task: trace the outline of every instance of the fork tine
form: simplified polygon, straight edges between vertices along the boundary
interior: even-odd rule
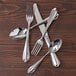
[[[28,16],[29,14],[32,15],[33,13],[33,9],[32,11],[33,7],[33,2],[27,2],[26,5],[26,12]]]
[[[33,50],[34,52],[33,51],[34,55],[36,55],[38,47],[38,42]]]
[[[34,47],[31,52],[32,55],[35,55],[37,51],[38,44],[37,41]]]
[[[38,45],[38,47],[35,53],[35,56],[37,56],[40,51],[40,45]]]
[[[34,53],[35,56],[39,53],[40,49],[40,44],[37,44],[35,54]]]
[[[33,48],[31,52],[31,53],[33,56],[36,51],[37,43],[36,43]]]
[[[44,40],[40,39],[35,43],[33,50],[32,49],[31,54],[36,56],[36,54],[37,56],[40,51],[43,45],[43,41]]]
[[[38,51],[39,45],[37,43],[35,54],[34,52],[35,57]]]
[[[42,47],[42,45],[41,45],[37,43],[36,43],[32,51],[31,50],[31,54],[36,56],[36,54],[37,56],[40,51]]]
[[[38,51],[36,54],[37,56],[40,51],[42,47],[40,44],[39,47],[37,51]]]

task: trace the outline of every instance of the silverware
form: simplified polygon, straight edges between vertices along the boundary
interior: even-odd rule
[[[35,72],[42,61],[50,52],[55,52],[59,50],[62,44],[62,39],[58,38],[60,39],[57,39],[51,42],[49,50],[44,56],[31,66],[28,68],[27,73],[30,73],[28,74],[33,73]],[[54,66],[55,64],[57,68],[60,64],[60,62],[56,56],[55,53],[50,53],[52,54],[52,58],[53,56],[56,60],[55,59],[55,63]]]
[[[37,4],[35,3],[34,2],[33,7],[35,18],[38,24],[39,23],[43,21],[43,20],[39,10]],[[50,39],[48,35],[48,33],[47,31],[44,37],[45,40],[48,47],[49,47],[50,43]],[[46,30],[45,24],[43,24],[39,26],[40,31],[43,35],[45,31],[45,28]]]
[[[10,32],[12,33],[9,34],[9,38],[10,37],[13,39],[21,39],[27,36],[27,28],[24,29],[26,29],[25,33],[23,32],[24,28],[19,28],[21,27],[17,28]],[[36,3],[34,3],[33,7],[36,20],[39,25],[40,21],[41,23],[45,20],[45,21],[50,17],[45,18],[47,19],[42,20],[42,18],[39,11]],[[44,37],[46,42],[48,46],[49,49],[50,41],[48,34],[47,32]],[[41,33],[43,34],[45,30],[45,24],[43,24],[39,26]],[[54,61],[55,58],[51,59]],[[32,28],[31,26],[30,28]],[[43,29],[42,30],[42,28],[43,28]],[[51,53],[50,54],[51,56]]]
[[[40,13],[38,7],[36,3],[34,3],[33,8],[34,9],[35,19],[36,19],[37,23],[40,23],[42,21],[42,18]],[[60,62],[56,54],[54,53],[55,51],[53,50],[54,52],[51,52],[50,55],[52,59],[52,63],[54,67],[58,67],[56,66],[56,63],[58,63],[58,61]],[[49,38],[48,33],[45,34],[44,38],[47,44],[48,48],[50,48],[50,43],[52,43],[50,42],[50,38]],[[44,34],[45,30],[46,27],[45,27],[45,24],[42,24],[41,26],[39,26],[39,28],[42,34]],[[58,18],[58,15],[55,20]],[[60,64],[60,63],[59,64]],[[57,65],[58,65],[58,64]]]
[[[17,39],[18,40],[18,39],[22,39],[25,38],[27,36],[27,28],[21,28],[20,26],[19,28],[16,28],[13,31],[10,32],[9,35],[10,38],[12,38],[12,39]],[[49,18],[49,16],[43,20],[41,19],[41,20],[39,20],[39,22],[36,24],[30,27],[30,30],[36,27],[36,26],[39,26],[40,30],[42,29],[40,27],[43,27],[43,30],[45,26],[43,27],[44,24],[43,23],[46,23]],[[40,19],[40,16],[38,16],[39,14],[37,12],[39,11],[37,11],[37,7],[36,7],[37,6],[36,3],[34,3],[33,8],[34,8],[34,12],[36,12],[36,13],[33,14],[36,14],[37,16]],[[43,24],[42,26],[39,26],[40,25]],[[56,20],[58,16],[55,19]],[[38,20],[36,19],[36,20]],[[35,8],[36,8],[36,9]],[[37,14],[36,13],[37,13]],[[38,15],[37,14],[38,14]],[[46,35],[45,36],[46,36]]]
[[[31,3],[27,3],[26,12],[26,20],[28,24],[27,36],[26,39],[23,52],[22,58],[24,62],[27,62],[30,58],[29,43],[29,33],[30,25],[32,22],[34,17],[33,12],[33,3],[29,2]],[[27,30],[22,31],[25,32]]]
[[[9,37],[13,39],[22,39],[27,36],[27,28],[23,29],[25,28],[18,27],[20,28],[17,28],[10,32]],[[41,24],[46,23],[48,22],[46,21],[50,18],[49,17],[45,18],[44,20],[41,20],[43,21],[34,25],[29,28],[30,30],[34,28],[35,28],[35,27],[40,25],[41,27]]]
[[[31,54],[36,56],[40,51],[43,45],[43,38],[45,35],[47,31],[47,30],[52,22],[58,15],[56,8],[53,8],[50,14],[48,21],[47,26],[45,30],[44,34],[42,34],[41,38],[37,40],[37,41],[34,46],[31,52]]]

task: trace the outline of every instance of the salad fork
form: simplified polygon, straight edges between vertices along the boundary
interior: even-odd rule
[[[29,43],[29,33],[30,25],[32,22],[34,17],[33,12],[33,3],[29,2],[31,3],[27,3],[26,10],[26,20],[28,24],[27,36],[26,39],[24,47],[23,54],[22,58],[24,62],[27,62],[30,58]],[[25,32],[27,30],[25,29],[23,32]]]

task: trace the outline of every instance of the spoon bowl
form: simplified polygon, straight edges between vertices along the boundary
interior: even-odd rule
[[[50,52],[55,53],[56,52],[61,48],[62,44],[62,40],[63,39],[59,38],[54,41],[53,42],[54,46],[53,44],[54,47],[51,49],[54,49]],[[49,49],[50,49],[50,48],[49,47]]]
[[[25,29],[20,27],[18,28],[17,28],[10,32],[9,37],[13,39],[22,39],[26,37],[27,35],[27,29],[25,27]],[[24,33],[24,31],[25,31],[25,32]]]

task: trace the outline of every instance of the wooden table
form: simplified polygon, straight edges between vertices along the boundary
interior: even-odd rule
[[[0,0],[0,76],[76,76],[76,0]],[[13,30],[14,28],[21,27],[27,27],[27,23],[25,17],[26,13],[25,8],[26,10],[26,2],[29,2],[27,1],[32,1],[37,3],[38,5],[43,18],[43,19],[47,17],[49,14],[52,8],[54,7],[58,8],[59,13],[60,15],[58,19],[54,23],[53,21],[52,27],[50,27],[48,31],[49,33],[50,39],[53,40],[57,38],[62,38],[63,40],[63,44],[61,48],[57,54],[59,58],[61,61],[61,66],[58,68],[54,68],[52,65],[50,55],[47,56],[39,67],[37,71],[34,74],[30,75],[27,74],[27,70],[29,66],[30,66],[42,57],[48,50],[46,43],[41,51],[38,56],[31,56],[31,60],[27,63],[25,64],[22,60],[22,56],[23,50],[25,39],[21,40],[13,40],[9,38],[9,32]],[[37,26],[36,28],[30,31],[30,49],[31,51],[37,39],[40,38],[41,34]],[[32,24],[32,25],[36,23],[35,18],[34,21]]]

